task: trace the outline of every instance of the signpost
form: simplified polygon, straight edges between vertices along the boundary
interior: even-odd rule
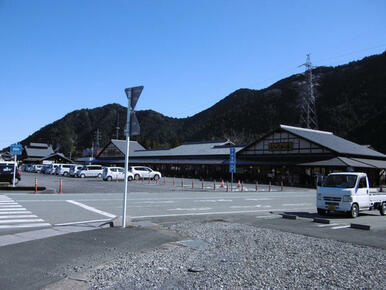
[[[125,228],[126,226],[126,216],[127,198],[128,175],[127,177],[128,167],[130,139],[130,135],[139,135],[140,131],[139,125],[137,119],[135,115],[134,109],[136,105],[142,91],[144,87],[142,86],[138,86],[136,87],[126,88],[125,90],[128,100],[127,118],[126,131],[126,143],[125,166],[125,176],[124,189],[123,204],[122,227]]]
[[[229,171],[231,174],[231,191],[233,191],[233,175],[236,171],[236,158],[235,149],[236,148],[232,147],[230,149],[229,167]]]
[[[22,145],[18,144],[12,144],[10,147],[10,154],[14,155],[14,161],[13,178],[13,187],[15,187],[16,168],[17,166],[17,155],[21,155],[22,153]]]

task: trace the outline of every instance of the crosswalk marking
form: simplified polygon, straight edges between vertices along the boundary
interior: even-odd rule
[[[26,228],[41,227],[48,227],[52,224],[47,223],[42,219],[32,213],[16,202],[12,199],[6,196],[0,196],[0,229]]]

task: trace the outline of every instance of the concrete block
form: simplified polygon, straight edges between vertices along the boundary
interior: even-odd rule
[[[284,214],[283,213],[282,218],[291,219],[297,219],[297,216],[294,215]]]
[[[118,217],[113,220],[112,221],[113,227],[122,227],[122,216],[120,216]],[[132,223],[131,218],[130,216],[126,216],[126,228],[128,227],[132,227]]]
[[[330,220],[321,218],[315,218],[314,217],[313,222],[318,223],[326,224],[330,224]]]
[[[351,228],[366,230],[370,230],[370,225],[356,224],[351,223]]]

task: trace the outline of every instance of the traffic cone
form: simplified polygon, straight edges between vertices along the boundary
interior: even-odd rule
[[[240,180],[238,180],[238,184],[237,187],[240,188],[241,186]]]
[[[181,182],[181,187],[184,187],[184,181],[182,177]]]
[[[225,186],[223,179],[222,178],[221,188],[224,188]]]
[[[256,182],[256,192],[258,192],[258,182]]]
[[[215,192],[216,188],[216,184],[214,179],[214,185],[213,189]]]
[[[192,189],[194,189],[194,183],[192,178]]]
[[[269,182],[269,192],[271,192],[272,187],[271,186],[271,182]]]
[[[204,183],[202,179],[201,181],[201,187],[203,191],[204,189]]]
[[[283,188],[283,182],[281,180],[281,191],[285,190]]]
[[[176,186],[175,176],[174,178],[173,176],[173,186]]]
[[[36,194],[37,192],[38,184],[38,180],[39,179],[35,178],[35,189],[34,193]]]
[[[228,182],[226,182],[226,192],[228,192],[229,191]]]
[[[241,186],[241,190],[243,193],[244,189],[244,186],[242,181]]]
[[[57,193],[61,194],[62,192],[62,179],[60,179],[59,184],[59,192]]]

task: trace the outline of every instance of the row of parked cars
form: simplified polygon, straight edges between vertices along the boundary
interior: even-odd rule
[[[106,181],[117,180],[123,180],[125,175],[124,168],[120,167],[104,167],[100,165],[89,165],[67,164],[61,164],[54,163],[50,164],[34,164],[24,165],[23,170],[29,172],[41,173],[46,174],[52,174],[64,176],[84,178],[89,177],[93,177],[102,178]],[[131,181],[135,179],[146,178],[150,178],[156,180],[160,179],[162,175],[160,172],[152,170],[151,168],[142,166],[131,166],[127,172],[128,180]]]

